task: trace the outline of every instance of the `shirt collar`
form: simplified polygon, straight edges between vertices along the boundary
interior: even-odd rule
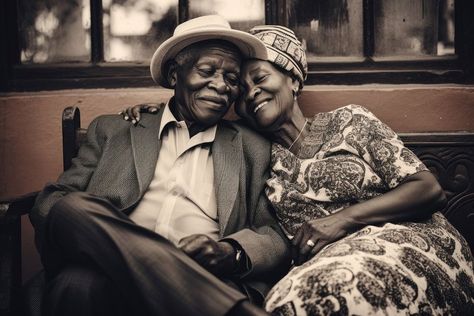
[[[171,111],[169,107],[169,100],[165,107],[161,120],[159,132],[159,138],[161,141],[162,133],[167,125],[170,124],[177,127],[185,128],[188,134],[186,122],[182,121],[178,121],[175,117]],[[214,141],[217,129],[217,125],[214,125],[199,133],[198,133],[192,137],[193,143],[209,143]]]

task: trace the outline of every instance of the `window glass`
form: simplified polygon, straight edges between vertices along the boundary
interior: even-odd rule
[[[189,0],[189,18],[191,19],[200,16],[212,14],[218,14],[226,18],[234,29],[238,29],[243,31],[247,31],[254,26],[257,25],[265,24],[265,13],[264,0],[241,0],[237,1],[221,0]]]
[[[162,42],[171,36],[177,24],[178,18],[177,19],[178,0],[103,0],[103,21],[104,43],[104,56],[106,61],[143,61],[148,62],[156,49]]]
[[[375,38],[375,56],[386,57],[401,56],[417,57],[454,54],[454,0],[380,0],[374,2]]]
[[[289,5],[289,22],[290,26],[296,33],[298,37],[306,48],[308,61],[315,61],[322,60],[326,57],[332,57],[331,60],[337,60],[338,57],[363,57],[363,13],[362,0],[292,0]]]
[[[438,32],[437,55],[452,55],[455,53],[454,46],[455,23],[454,0],[440,0],[440,8],[439,19]]]
[[[18,3],[18,10],[19,42],[21,53],[21,63],[47,63],[81,61],[90,61],[90,40],[89,36],[90,18],[89,0],[73,0],[69,1],[53,0],[20,0]]]

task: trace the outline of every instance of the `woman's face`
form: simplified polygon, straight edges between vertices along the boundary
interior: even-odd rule
[[[256,60],[248,60],[243,63],[241,70],[241,78],[243,89],[241,96],[236,104],[236,112],[250,123],[256,129],[262,131],[275,131],[290,117],[294,104],[293,89],[297,88],[299,83],[288,75],[279,70],[268,61]]]

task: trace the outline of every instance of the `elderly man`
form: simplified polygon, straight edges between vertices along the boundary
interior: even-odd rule
[[[174,95],[158,115],[144,114],[138,126],[132,126],[115,115],[98,117],[89,125],[86,144],[81,148],[71,168],[62,174],[56,183],[48,184],[39,196],[31,216],[47,277],[47,289],[44,301],[44,312],[49,315],[257,315],[264,312],[245,300],[259,302],[268,289],[289,266],[288,244],[276,222],[269,204],[262,193],[267,174],[270,149],[269,143],[248,129],[221,119],[238,95],[241,58],[265,58],[266,48],[253,36],[230,28],[229,24],[219,16],[207,16],[191,20],[178,26],[173,36],[157,49],[151,63],[152,78],[162,86],[174,89]]]

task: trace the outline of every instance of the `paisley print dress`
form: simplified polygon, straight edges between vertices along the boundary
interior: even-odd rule
[[[432,217],[422,222],[387,223],[382,225],[370,225],[326,247],[314,257],[300,266],[294,267],[269,293],[265,302],[265,309],[275,315],[474,315],[474,262],[466,241],[448,222],[441,213],[435,213]],[[271,176],[267,183],[266,193],[276,210],[282,226],[290,239],[305,221],[325,216],[338,211],[352,204],[375,197],[399,185],[407,176],[427,169],[414,153],[405,147],[394,131],[361,106],[349,105],[330,112],[318,114],[310,120],[310,133],[305,138],[297,157],[278,144],[273,144]]]

